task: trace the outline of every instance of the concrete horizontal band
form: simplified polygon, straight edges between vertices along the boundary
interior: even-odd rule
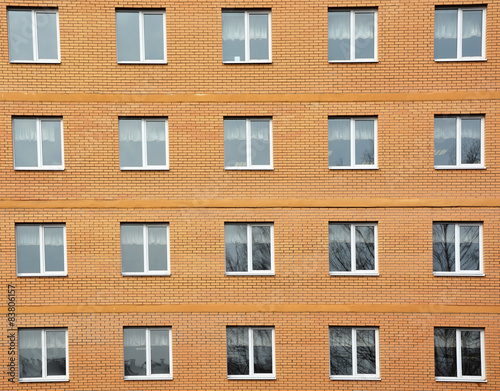
[[[329,304],[209,304],[175,304],[147,305],[136,304],[132,305],[56,305],[34,306],[16,306],[16,314],[66,314],[99,313],[105,314],[114,313],[215,313],[219,314],[242,313],[411,313],[440,314],[500,314],[500,306],[462,305],[464,306],[423,304],[347,304],[343,305]],[[8,313],[7,307],[2,307],[1,313]]]
[[[475,100],[500,100],[500,91],[482,91],[457,91],[435,92],[411,92],[377,93],[342,93],[320,94],[305,93],[293,94],[287,93],[275,94],[271,93],[249,94],[219,94],[215,93],[209,94],[135,94],[113,93],[96,94],[90,93],[27,93],[5,92],[0,93],[0,101],[7,102],[47,102],[82,103],[91,102],[114,103],[200,103],[204,102],[231,103],[306,102],[385,102],[418,101],[452,101]]]
[[[439,208],[472,207],[490,208],[500,207],[500,198],[386,198],[348,198],[314,199],[226,199],[220,198],[218,199],[148,200],[42,200],[35,201],[29,200],[0,200],[0,209],[155,209],[202,208],[327,208]]]

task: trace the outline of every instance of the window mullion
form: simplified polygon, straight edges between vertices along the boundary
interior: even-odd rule
[[[36,118],[36,128],[37,148],[37,167],[40,168],[43,166],[43,150],[42,146],[43,142],[42,135],[42,122],[40,118]]]
[[[46,337],[46,330],[41,330],[41,340],[42,344],[41,348],[42,354],[42,378],[46,378],[47,376],[47,356]]]
[[[254,360],[254,350],[253,346],[254,342],[253,334],[254,330],[253,328],[249,328],[249,374],[250,376],[254,376],[254,364],[253,366]]]
[[[352,341],[351,345],[352,347],[352,366],[353,376],[357,376],[358,375],[357,370],[357,329],[353,327],[352,332],[352,337],[351,335]]]
[[[462,364],[461,345],[461,330],[457,329],[456,332],[456,345],[457,365],[457,377],[462,377]]]
[[[252,264],[253,266],[253,256],[252,258],[253,250],[253,242],[252,229],[252,225],[248,224],[247,227],[247,263],[248,261],[247,267],[247,271],[249,272],[253,271]]]
[[[351,272],[355,272],[356,270],[356,239],[355,230],[356,226],[353,224],[350,225],[351,246]]]
[[[249,16],[250,16],[248,12],[244,12],[245,30],[245,61],[250,61],[250,28],[249,24],[250,24]]]
[[[32,27],[33,47],[33,57],[34,61],[38,61],[39,60],[38,55],[38,36],[37,31],[38,33],[37,27],[37,23],[36,16],[37,14],[35,10],[31,10],[32,22]]]
[[[455,272],[459,272],[461,269],[460,264],[461,260],[460,253],[460,225],[456,223],[455,228]]]
[[[462,58],[462,45],[463,33],[462,35],[463,27],[463,11],[460,7],[458,10],[457,17],[458,18],[457,23],[457,58],[460,59]]]
[[[462,164],[462,155],[461,157],[462,149],[462,119],[461,117],[457,117],[456,124],[456,155],[457,163],[456,161],[457,166],[461,166]]]
[[[351,159],[350,163],[352,167],[356,166],[355,151],[355,128],[356,122],[354,118],[351,118],[350,138],[351,138],[350,143],[350,149]]]
[[[247,164],[247,168],[252,166],[253,163],[251,157],[251,120],[247,119],[246,122],[246,146]]]
[[[141,139],[142,145],[141,144],[142,150],[142,164],[143,168],[148,166],[147,161],[147,139],[146,124],[146,120],[142,118],[141,123],[141,135],[142,141]]]
[[[150,335],[151,329],[147,328],[146,329],[145,331],[146,335],[146,376],[150,377],[151,375],[151,339]]]
[[[356,60],[355,59],[355,11],[350,11],[350,61]]]
[[[39,229],[39,233],[40,253],[40,269],[41,275],[45,273],[45,241],[44,239],[45,227],[46,226],[40,225]]]
[[[144,253],[143,251],[144,257],[144,271],[145,273],[149,272],[149,248],[148,231],[148,227],[147,225],[143,225],[143,237]]]
[[[145,45],[144,24],[144,12],[140,10],[139,15],[139,32],[140,52],[140,61],[145,61]]]

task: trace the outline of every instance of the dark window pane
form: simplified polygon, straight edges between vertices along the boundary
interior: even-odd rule
[[[167,161],[166,150],[166,138],[165,121],[146,121],[146,130],[147,152],[147,165],[152,166],[165,166]]]
[[[456,155],[457,151],[456,146],[457,145],[456,138],[456,118],[435,118],[434,125],[434,163],[436,166],[443,165],[456,165]]]
[[[37,30],[38,52],[38,59],[49,59],[54,60],[58,59],[57,17],[57,13],[48,13],[38,12],[36,15]]]
[[[252,270],[271,270],[271,226],[251,226],[252,232]]]
[[[345,375],[353,375],[352,348],[352,332],[351,328],[330,327],[330,375],[334,376]]]
[[[328,138],[329,142],[329,166],[351,166],[350,127],[351,119],[329,119],[329,134]]]
[[[223,61],[245,61],[245,19],[243,13],[230,13],[224,12],[222,15],[222,28],[223,50]]]
[[[163,36],[164,36],[163,31],[163,15],[159,14],[144,14],[144,34],[145,56],[145,60],[164,60],[165,56],[164,55],[165,46]]]
[[[42,376],[42,360],[46,359],[42,355],[42,334],[41,330],[19,330],[19,378],[36,378]]]
[[[444,10],[435,10],[435,32],[434,55],[434,59],[450,59],[457,58],[457,26],[458,10]]]
[[[122,268],[122,272],[144,272],[144,249],[143,226],[139,225],[121,225],[121,246]]]
[[[355,59],[373,59],[375,56],[375,26],[374,13],[366,13],[355,13]]]
[[[376,374],[376,362],[375,339],[375,330],[357,330],[356,334],[357,342],[357,374]]]
[[[65,256],[64,233],[64,229],[61,227],[44,227],[45,271],[50,272],[60,272],[65,270],[64,262]]]
[[[351,232],[350,225],[346,224],[329,224],[329,269],[331,272],[340,271],[351,271]]]
[[[37,226],[22,225],[16,227],[16,246],[17,270],[19,274],[26,273],[41,273],[40,262],[40,242],[39,227]]]
[[[124,376],[146,376],[146,329],[124,329]]]
[[[482,23],[483,15],[482,17],[483,10],[464,10],[463,13],[462,42],[462,57],[482,57]]]
[[[350,12],[328,12],[328,57],[329,61],[335,61],[350,60]]]
[[[442,271],[451,272],[455,271],[455,224],[433,224],[433,271]]]
[[[227,328],[227,370],[228,375],[249,375],[249,329],[241,327],[233,327],[231,328]]]
[[[254,353],[254,374],[273,373],[273,369],[272,336],[272,330],[261,330],[257,329],[253,331]]]
[[[149,267],[149,271],[166,271],[168,268],[168,255],[167,232],[167,227],[159,227],[149,226],[148,229],[148,245]]]
[[[61,127],[61,121],[57,120],[42,120],[41,123],[42,151],[42,159],[43,165],[49,166],[52,165],[62,165],[62,150]]]
[[[375,270],[375,245],[374,226],[356,226],[356,270]]]
[[[265,60],[269,59],[269,43],[268,20],[268,15],[262,14],[249,14],[249,33],[250,55],[250,60]]]
[[[46,334],[47,362],[47,376],[66,376],[66,333],[63,331],[47,331]]]
[[[13,129],[14,151],[14,163],[16,167],[37,167],[38,165],[37,130],[37,123],[36,119],[23,119],[17,118],[12,121]]]
[[[355,120],[355,163],[358,165],[367,165],[374,164],[374,157],[375,153],[374,142],[374,120]]]
[[[151,356],[151,374],[170,374],[170,366],[169,343],[169,330],[150,330]]]
[[[123,12],[121,11],[116,13],[116,29],[117,51],[117,61],[140,61],[140,53],[139,12]]]
[[[224,145],[225,167],[247,167],[247,162],[246,125],[246,120],[228,119],[224,119]]]
[[[33,45],[32,13],[31,11],[30,11],[14,10],[16,11],[8,11],[8,30],[9,56],[11,61],[29,61],[34,60]]]
[[[462,132],[461,137],[462,144],[461,159],[463,164],[477,164],[481,163],[481,119],[463,119],[461,122],[462,128]]]
[[[142,148],[142,120],[119,120],[119,138],[120,160],[120,167],[143,167]]]
[[[454,329],[438,328],[440,329],[435,329],[435,377],[457,377],[457,366],[456,343],[456,330]]]
[[[461,331],[461,340],[462,376],[481,376],[482,372],[481,367],[481,348],[480,331]]]
[[[226,271],[231,272],[243,272],[248,271],[247,235],[247,225],[225,224],[225,247],[226,267]]]
[[[251,165],[270,165],[270,129],[268,120],[252,120],[251,123]]]
[[[480,259],[479,226],[460,226],[460,270],[479,270],[479,263]]]

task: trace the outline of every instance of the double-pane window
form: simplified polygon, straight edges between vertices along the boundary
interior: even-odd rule
[[[351,274],[377,274],[377,224],[353,224],[329,223],[329,266],[330,274],[334,275]]]
[[[478,329],[435,328],[434,336],[435,350],[435,372],[436,380],[441,381],[485,381],[484,348],[484,330]]]
[[[146,328],[127,327],[123,329],[124,347],[124,379],[129,380],[172,379],[172,365],[171,328],[158,327]]]
[[[377,10],[354,9],[356,10],[330,10],[328,13],[328,56],[330,62],[365,62],[377,60]]]
[[[222,11],[222,18],[223,62],[241,63],[248,62],[271,62],[271,15],[269,11],[236,11]]]
[[[377,167],[377,153],[376,149],[377,141],[377,120],[373,118],[356,117],[352,118],[341,118],[337,117],[328,119],[328,160],[330,169],[372,169]]]
[[[436,275],[462,274],[467,275],[482,275],[483,264],[482,255],[482,225],[478,224],[462,223],[458,224],[452,223],[433,223],[433,270]]]
[[[19,329],[18,335],[19,339],[19,382],[52,381],[69,381],[68,360],[67,335],[67,329],[42,329],[34,328],[32,329]]]
[[[62,119],[58,118],[25,118],[15,117],[12,120],[14,155],[14,168],[17,170],[64,170]]]
[[[17,276],[63,276],[67,274],[66,269],[66,239],[65,226],[56,224],[39,225],[29,224],[16,224],[16,244]]]
[[[481,7],[468,7],[466,8],[437,8],[435,11],[435,25],[434,56],[435,60],[481,60],[485,58],[485,33],[486,9]]]
[[[229,379],[245,379],[249,378],[264,379],[275,378],[274,347],[274,328],[270,327],[227,327],[227,374]]]
[[[330,338],[330,377],[332,380],[339,379],[376,379],[380,377],[379,366],[378,328],[331,327],[329,328]]]
[[[8,28],[9,56],[10,62],[27,62],[50,63],[60,63],[59,32],[58,13],[57,9],[39,9],[8,9]]]

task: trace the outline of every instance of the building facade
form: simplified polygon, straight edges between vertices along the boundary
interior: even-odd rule
[[[0,242],[4,337],[0,343],[1,389],[52,390],[446,390],[500,390],[500,212],[500,2],[359,0],[343,1],[250,0],[216,1],[61,1],[19,0],[3,4],[0,16],[0,146]]]

